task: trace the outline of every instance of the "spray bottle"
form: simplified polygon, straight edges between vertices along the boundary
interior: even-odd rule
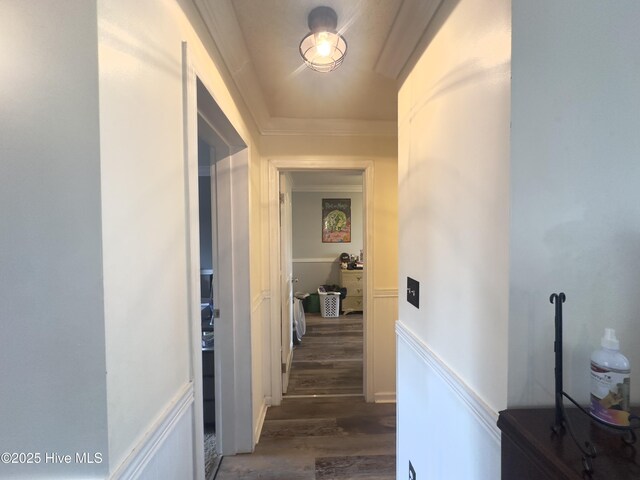
[[[615,334],[615,329],[606,328],[601,343],[602,348],[593,352],[591,359],[591,413],[601,420],[612,425],[621,426],[629,426],[630,372],[630,365],[628,359],[619,352],[619,342]]]

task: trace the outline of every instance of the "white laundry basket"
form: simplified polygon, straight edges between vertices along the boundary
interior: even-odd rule
[[[318,289],[321,316],[324,318],[335,318],[339,317],[339,312],[340,292],[326,292],[322,287]]]

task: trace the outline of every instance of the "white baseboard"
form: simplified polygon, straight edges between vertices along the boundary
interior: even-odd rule
[[[263,427],[267,412],[269,406],[265,398],[260,408],[260,412],[259,412],[255,427],[254,428],[254,442],[256,445],[259,441],[261,433]]]
[[[165,442],[172,434],[176,426],[183,418],[193,404],[194,400],[193,384],[189,383],[184,385],[169,403],[163,412],[157,418],[149,429],[136,444],[129,455],[110,476],[110,480],[123,480],[143,478],[146,469],[155,459]]]
[[[398,338],[411,348],[421,359],[425,363],[445,382],[452,391],[466,406],[470,412],[498,444],[500,444],[501,434],[497,426],[498,412],[492,409],[461,379],[410,329],[402,321],[396,321],[396,331]]]
[[[377,403],[396,403],[396,393],[394,392],[378,392],[374,394],[374,402]]]

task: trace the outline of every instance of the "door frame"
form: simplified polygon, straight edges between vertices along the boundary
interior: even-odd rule
[[[190,362],[189,377],[193,387],[193,456],[195,479],[204,480],[203,390],[201,336],[198,168],[198,131],[200,122],[205,121],[229,148],[221,158],[215,160],[217,222],[227,224],[231,228],[217,229],[218,261],[219,275],[225,274],[225,282],[219,283],[219,307],[224,320],[215,328],[219,333],[215,336],[216,414],[216,436],[218,453],[228,455],[252,451],[254,444],[250,362],[247,368],[246,359],[250,358],[251,339],[249,277],[249,154],[247,145],[216,102],[212,88],[206,83],[206,69],[198,68],[197,57],[191,56],[187,43],[182,42],[183,115],[184,119],[184,174],[186,257],[187,268],[186,275],[188,301],[187,326],[189,333]],[[208,111],[202,111],[198,102],[198,91],[201,87],[206,90],[212,101],[207,107]],[[226,249],[221,256],[220,248]]]
[[[286,272],[286,283],[287,293],[280,291],[281,319],[281,358],[282,392],[286,393],[288,386],[289,377],[293,354],[293,340],[292,336],[293,316],[293,299],[294,291],[291,259],[292,255],[292,225],[291,184],[292,180],[288,172],[282,172],[279,176],[279,197],[284,196],[284,202],[280,201],[280,251],[281,271],[280,284],[283,289],[285,284],[283,276]],[[287,259],[282,257],[288,253],[289,257],[289,264],[285,265]],[[283,238],[282,231],[288,232],[288,239]],[[287,190],[283,192],[283,184],[284,184]]]
[[[356,171],[363,174],[363,212],[364,222],[363,249],[365,253],[366,266],[364,270],[363,351],[363,391],[366,402],[374,401],[373,369],[374,365],[374,325],[372,319],[374,264],[370,260],[374,251],[373,222],[374,217],[373,206],[374,165],[372,160],[336,157],[326,158],[307,158],[293,157],[280,159],[269,159],[267,172],[269,216],[269,252],[270,258],[269,271],[270,294],[272,301],[270,306],[271,330],[271,365],[272,405],[280,405],[282,401],[281,337],[280,244],[280,234],[279,215],[280,211],[279,190],[280,173],[300,171]]]

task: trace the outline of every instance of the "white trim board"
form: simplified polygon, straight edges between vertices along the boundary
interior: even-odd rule
[[[288,387],[293,357],[293,350],[292,348],[287,357],[286,363],[281,365],[281,369],[283,365],[285,366],[285,372],[282,373],[282,378],[283,386],[282,388],[283,394],[286,394]]]
[[[294,185],[292,188],[292,192],[298,192],[321,193],[355,193],[362,192],[363,190],[361,185],[343,185],[335,184],[333,185]]]
[[[260,409],[254,430],[254,435],[255,443],[258,443],[260,438],[267,412],[269,404],[266,398],[264,398]]]
[[[291,260],[294,263],[337,263],[339,259],[335,258],[295,258]]]
[[[187,327],[190,334],[190,376],[194,398],[193,407],[193,418],[194,480],[204,480],[205,475],[204,460],[204,433],[202,428],[195,428],[196,425],[203,425],[203,388],[200,313],[195,307],[200,303],[199,269],[200,271],[199,230],[198,160],[197,111],[197,69],[186,42],[182,42],[183,121],[184,137],[184,177],[185,213],[187,221],[186,230],[186,248],[188,298]],[[211,172],[209,167],[209,177]]]
[[[266,300],[270,300],[270,296],[269,291],[265,290],[264,290],[257,295],[253,298],[252,303],[252,314],[257,311],[257,309],[261,307],[262,302]]]
[[[378,392],[374,394],[374,402],[377,403],[396,403],[396,393],[394,392]]]
[[[425,364],[443,380],[457,397],[468,407],[468,409],[478,421],[498,444],[500,444],[501,434],[497,425],[498,413],[491,408],[430,349],[415,333],[402,322],[398,320],[395,328],[398,339],[411,348]]]
[[[164,442],[172,433],[175,427],[194,402],[194,397],[193,382],[184,385],[168,405],[162,414],[158,416],[150,429],[144,434],[136,444],[129,455],[114,473],[109,476],[110,480],[123,479],[133,479],[138,478],[160,450]]]

